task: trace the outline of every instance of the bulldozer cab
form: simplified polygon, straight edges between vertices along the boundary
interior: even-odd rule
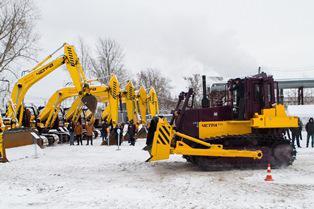
[[[250,77],[248,77],[241,79],[238,78],[229,80],[227,84],[227,97],[228,105],[232,107],[233,119],[242,120],[248,120],[252,118],[255,113],[261,113],[262,108],[270,108],[276,102],[275,95],[275,90],[277,85],[272,76],[268,76],[264,73],[263,73]]]

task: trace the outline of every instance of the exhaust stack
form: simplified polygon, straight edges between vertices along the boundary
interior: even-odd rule
[[[202,79],[203,91],[202,106],[202,108],[208,108],[209,106],[209,100],[207,95],[206,84],[206,76],[204,75],[202,75]]]

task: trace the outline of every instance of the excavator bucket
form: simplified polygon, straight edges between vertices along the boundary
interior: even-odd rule
[[[97,106],[97,101],[96,97],[90,94],[86,94],[86,96],[85,94],[81,100],[86,107],[94,114],[96,110]]]
[[[158,121],[155,133],[154,134],[152,146],[150,152],[151,157],[147,160],[145,161],[148,162],[153,161],[164,160],[169,159],[170,153],[171,155],[171,144],[173,136],[172,132],[172,128],[169,124],[166,119],[163,119],[159,118]],[[153,133],[148,133],[151,134]]]

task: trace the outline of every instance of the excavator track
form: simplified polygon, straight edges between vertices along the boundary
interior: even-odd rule
[[[208,139],[204,141],[214,144],[223,144],[225,149],[250,150],[260,150],[264,153],[262,159],[258,160],[247,158],[214,157],[192,156],[183,156],[188,161],[195,164],[203,170],[208,171],[216,171],[236,169],[265,169],[265,168],[269,162],[273,168],[287,167],[292,164],[296,157],[296,152],[295,148],[291,145],[290,141],[286,139],[280,134],[276,135],[256,134],[247,134],[249,135],[235,136],[230,136]],[[203,148],[202,145],[196,144],[189,144],[195,148]]]

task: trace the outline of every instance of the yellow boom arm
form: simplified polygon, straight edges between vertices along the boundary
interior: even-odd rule
[[[138,109],[138,107],[140,112],[142,123],[142,124],[146,124],[147,122],[146,118],[147,112],[148,110],[151,117],[153,117],[159,114],[159,107],[158,98],[155,90],[152,86],[150,89],[149,94],[148,94],[143,86],[141,86],[137,93],[136,98],[137,96],[137,102],[138,106],[135,108]]]
[[[146,117],[147,109],[147,93],[144,87],[142,86],[141,86],[137,93],[138,102],[138,106],[141,117],[142,124],[146,125],[147,123]]]
[[[89,89],[91,89],[91,93],[97,98],[99,102],[108,102],[107,111],[110,116],[110,121],[111,119],[114,126],[117,124],[118,120],[118,110],[119,98],[120,88],[118,80],[116,76],[112,75],[110,80],[108,86],[93,86]],[[66,115],[66,120],[77,120],[79,117],[81,113],[81,109],[83,105],[81,104],[80,99],[76,99],[69,110],[68,111]]]
[[[45,120],[45,127],[48,127],[51,123],[56,114],[58,114],[60,107],[61,103],[66,99],[70,97],[78,95],[78,93],[75,87],[67,87],[60,89],[53,94],[48,101],[46,105],[42,110],[39,115],[39,121],[44,122]]]
[[[152,86],[149,92],[149,96],[148,100],[149,106],[149,110],[151,117],[153,117],[159,114],[159,107],[158,98],[155,90]]]
[[[125,88],[125,93],[124,91],[122,95],[125,105],[126,103],[126,108],[128,120],[134,120],[132,121],[136,124],[138,119],[137,118],[136,105],[135,90],[132,82],[130,81],[128,81]]]
[[[28,90],[37,82],[48,75],[56,69],[60,67],[61,65],[66,64],[67,69],[69,72],[72,80],[77,91],[81,93],[88,92],[88,89],[85,88],[83,89],[86,83],[86,78],[83,72],[82,67],[77,56],[75,52],[74,46],[64,44],[64,55],[46,64],[44,64],[47,60],[51,58],[54,53],[50,55],[41,62],[26,75],[19,79],[14,86],[13,91],[12,89],[11,99],[7,110],[6,117],[10,118],[17,122],[18,127],[22,125],[23,113],[24,112],[23,103],[24,98]],[[17,117],[19,112],[19,119]]]

